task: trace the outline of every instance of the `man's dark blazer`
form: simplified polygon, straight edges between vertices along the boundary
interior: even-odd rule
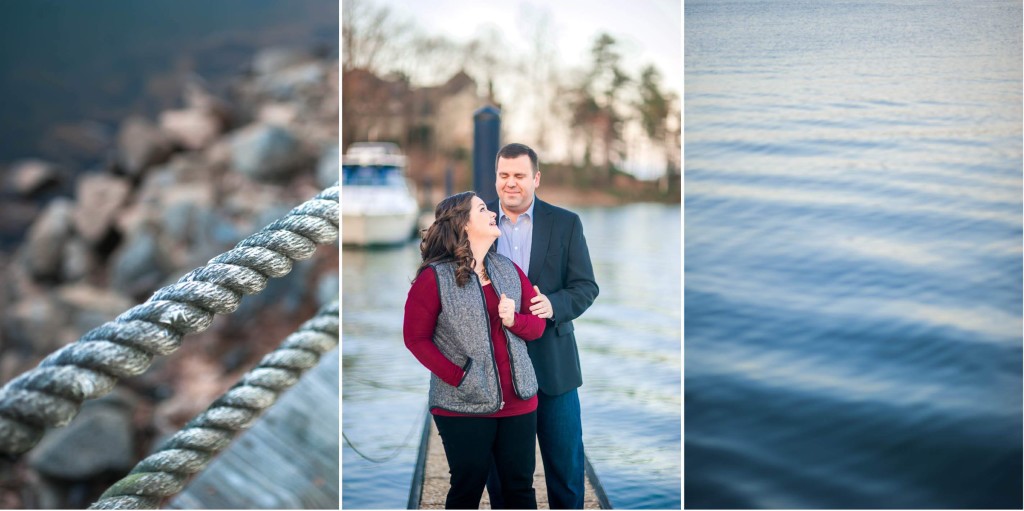
[[[535,197],[532,240],[528,278],[550,300],[554,314],[547,322],[543,337],[527,343],[541,392],[553,396],[562,394],[582,385],[582,376],[572,320],[582,315],[593,302],[599,293],[580,219],[575,213],[549,204]],[[499,214],[498,200],[487,205],[489,209]]]

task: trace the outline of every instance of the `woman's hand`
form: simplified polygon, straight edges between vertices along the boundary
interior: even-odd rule
[[[504,326],[510,328],[514,324],[515,302],[503,293],[502,292],[498,306],[498,313]]]

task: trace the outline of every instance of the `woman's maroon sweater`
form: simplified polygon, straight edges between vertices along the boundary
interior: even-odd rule
[[[406,303],[403,329],[405,345],[422,364],[449,385],[458,386],[463,376],[463,369],[446,358],[433,342],[433,335],[441,307],[435,271],[428,267],[418,275],[409,292]],[[497,308],[500,298],[495,292],[492,285],[488,284],[483,286],[490,326],[491,340],[499,374],[502,397],[504,405],[498,412],[488,415],[462,414],[434,408],[430,412],[436,415],[464,417],[506,417],[529,413],[537,409],[537,396],[524,400],[515,395],[513,387],[507,340]],[[522,289],[520,311],[514,315],[514,324],[508,329],[526,341],[538,339],[543,333],[547,321],[532,314],[529,309],[532,298],[537,295],[526,275],[516,266]]]

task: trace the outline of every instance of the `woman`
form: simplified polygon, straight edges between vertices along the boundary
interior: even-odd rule
[[[490,250],[500,233],[495,216],[473,192],[464,192],[444,199],[436,208],[435,219],[420,245],[422,260],[405,305],[404,334],[405,344],[418,360],[431,371],[429,406],[441,437],[451,473],[451,486],[446,501],[446,509],[477,509],[492,461],[497,467],[505,503],[511,509],[537,509],[534,488],[537,383],[525,342],[541,337],[546,321],[529,313],[529,305],[536,294],[526,275],[510,260]]]

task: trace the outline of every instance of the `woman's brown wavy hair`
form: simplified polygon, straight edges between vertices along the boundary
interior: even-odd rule
[[[438,204],[435,210],[435,221],[426,231],[420,244],[422,262],[416,273],[417,276],[433,262],[454,260],[457,264],[456,282],[459,287],[464,286],[474,271],[475,262],[465,228],[469,220],[472,198],[476,196],[475,192],[467,191],[447,197]]]

